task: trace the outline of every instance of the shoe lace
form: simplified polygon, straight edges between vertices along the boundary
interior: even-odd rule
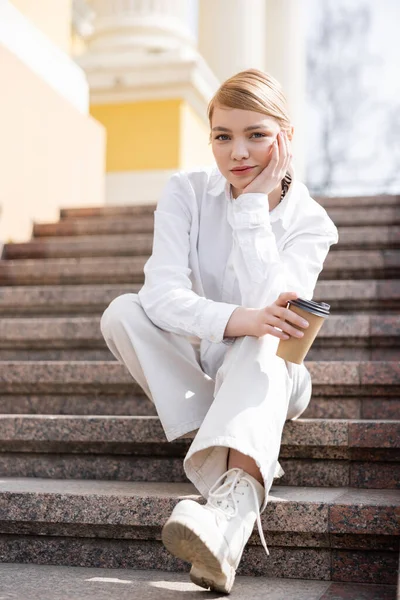
[[[240,492],[240,487],[244,485],[246,488],[249,484],[252,490],[256,508],[257,522],[258,531],[261,542],[267,554],[270,554],[267,546],[262,527],[257,492],[252,481],[246,477],[245,473],[242,469],[232,468],[221,475],[210,489],[208,496],[208,502],[211,506],[224,514],[234,517],[238,514],[238,502],[235,494],[244,495],[244,492]],[[235,473],[235,477],[229,478],[232,473]],[[225,477],[225,483],[222,482]]]

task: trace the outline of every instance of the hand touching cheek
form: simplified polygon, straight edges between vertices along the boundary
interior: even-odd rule
[[[269,159],[265,167],[242,191],[242,193],[261,193],[270,194],[278,185],[284,177],[291,162],[292,154],[291,145],[286,133],[280,132],[269,150],[268,155]]]

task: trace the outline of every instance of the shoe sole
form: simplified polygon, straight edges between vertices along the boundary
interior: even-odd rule
[[[196,529],[195,524],[174,520],[165,524],[162,530],[162,541],[164,545],[173,555],[193,564],[190,573],[190,577],[193,583],[203,588],[218,592],[227,593],[231,592],[235,577],[235,569],[225,560],[221,563],[220,559],[213,553]]]

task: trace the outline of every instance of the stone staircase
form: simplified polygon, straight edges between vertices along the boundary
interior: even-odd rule
[[[188,571],[188,564],[173,558],[160,542],[161,527],[179,499],[188,494],[204,502],[184,476],[182,460],[191,442],[190,438],[167,443],[153,407],[123,365],[117,363],[105,345],[99,329],[100,315],[111,300],[119,294],[140,289],[143,279],[143,266],[151,250],[154,206],[62,209],[58,223],[34,224],[31,242],[4,246],[0,272],[0,562],[99,567]],[[305,360],[313,379],[313,398],[300,419],[285,423],[279,460],[286,474],[274,482],[262,521],[271,555],[267,558],[254,533],[242,559],[238,575],[353,583],[352,589],[382,588],[385,600],[395,598],[399,561],[400,505],[400,197],[393,196],[319,199],[339,228],[340,243],[332,247],[317,284],[313,300],[329,302],[332,312]]]

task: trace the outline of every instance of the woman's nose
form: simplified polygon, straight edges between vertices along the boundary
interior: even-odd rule
[[[233,145],[232,150],[232,158],[238,160],[243,159],[241,158],[246,158],[250,155],[249,154],[246,144],[241,142],[237,142]]]

